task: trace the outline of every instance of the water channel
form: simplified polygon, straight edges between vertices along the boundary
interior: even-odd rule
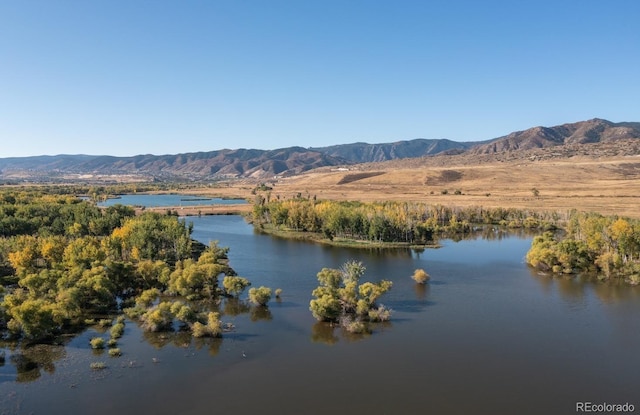
[[[443,241],[442,248],[416,252],[408,249],[390,250],[355,250],[280,239],[256,233],[240,216],[209,216],[186,218],[194,223],[194,238],[206,243],[213,239],[230,248],[229,257],[234,270],[254,283],[283,289],[282,299],[270,301],[269,312],[227,310],[222,319],[237,326],[221,340],[194,340],[185,335],[144,334],[129,320],[119,345],[124,354],[120,359],[94,355],[87,342],[95,333],[94,328],[68,340],[67,344],[42,351],[37,370],[19,373],[19,350],[6,350],[6,363],[0,369],[0,413],[67,414],[206,414],[210,413],[323,414],[574,414],[577,401],[632,403],[640,410],[638,353],[640,348],[640,287],[599,283],[578,278],[555,278],[539,274],[523,264],[532,237],[496,234],[496,238]],[[368,268],[363,280],[391,279],[395,286],[381,301],[395,311],[390,323],[376,326],[370,335],[356,336],[314,321],[308,308],[317,272],[324,267],[336,268],[349,259],[361,260]],[[409,277],[416,268],[424,268],[433,278],[427,286],[417,286]],[[109,363],[106,371],[89,371],[89,363],[98,359]]]

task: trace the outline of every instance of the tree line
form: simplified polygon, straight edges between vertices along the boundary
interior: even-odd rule
[[[268,227],[299,232],[318,233],[331,240],[338,238],[376,242],[396,242],[412,244],[429,244],[434,242],[438,235],[470,232],[475,225],[489,224],[517,228],[542,229],[554,229],[564,218],[558,213],[549,213],[507,208],[459,207],[452,207],[415,202],[398,202],[392,201],[368,203],[345,201],[320,201],[301,197],[285,200],[270,200],[258,195],[254,204],[252,218],[255,225],[259,227]]]

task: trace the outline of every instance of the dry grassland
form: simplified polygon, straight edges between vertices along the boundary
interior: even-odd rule
[[[507,160],[503,157],[469,156],[443,156],[350,166],[348,171],[325,168],[266,183],[272,186],[271,197],[290,198],[299,193],[320,199],[372,201],[396,200],[401,201],[417,201],[450,206],[465,206],[508,207],[563,211],[574,209],[640,218],[640,155],[601,157],[595,155],[543,158],[524,154],[513,160]],[[207,193],[225,196],[239,196],[250,199],[253,186],[247,182],[230,185],[223,189],[210,189]],[[533,192],[534,188],[540,192],[536,198]],[[462,194],[454,194],[457,189]]]

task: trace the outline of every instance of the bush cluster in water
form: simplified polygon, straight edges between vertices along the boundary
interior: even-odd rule
[[[527,253],[526,260],[530,265],[546,271],[569,274],[576,272],[587,271],[595,272],[602,279],[608,279],[612,277],[624,277],[630,284],[640,284],[640,221],[616,217],[606,217],[598,214],[574,212],[569,219],[564,237],[548,232],[534,238],[531,248]]]
[[[322,321],[337,322],[349,332],[363,332],[368,329],[367,322],[387,321],[390,317],[391,311],[385,307],[377,304],[377,300],[393,286],[391,281],[383,280],[378,283],[366,282],[359,285],[359,282],[365,271],[364,265],[358,261],[348,261],[339,269],[323,268],[317,275],[319,286],[311,293],[315,298],[310,301],[310,310],[316,319]]]

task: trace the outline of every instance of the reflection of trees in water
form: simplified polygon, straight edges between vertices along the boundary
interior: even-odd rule
[[[614,278],[607,281],[599,281],[596,275],[586,273],[575,275],[567,275],[541,274],[539,271],[531,270],[531,275],[533,279],[539,283],[543,291],[549,295],[555,288],[559,295],[564,299],[572,302],[581,301],[591,292],[603,303],[613,303],[640,300],[640,287],[631,286],[621,278]]]
[[[262,306],[252,306],[250,312],[250,318],[252,322],[261,321],[268,321],[272,320],[272,316],[271,312],[268,307]]]
[[[392,327],[392,323],[389,321],[384,321],[386,322],[366,323],[369,329],[361,333],[352,333],[339,325],[326,322],[315,322],[312,328],[311,340],[316,343],[323,343],[329,345],[335,345],[341,338],[348,342],[354,342],[369,338],[374,331],[385,330]],[[336,336],[336,329],[339,329],[340,338],[337,334]]]
[[[338,337],[334,334],[335,327],[330,323],[320,322],[316,322],[312,327],[312,333],[311,338],[313,342],[322,343],[332,345],[338,342]]]
[[[342,338],[349,342],[353,342],[360,341],[369,337],[370,337],[372,332],[369,330],[359,333],[354,333],[350,332],[344,328],[341,328],[341,334]]]
[[[53,375],[55,371],[55,362],[66,357],[66,351],[64,346],[56,345],[36,344],[38,345],[27,346],[19,350],[13,352],[9,360],[16,368],[17,372],[16,382],[29,382],[38,379],[41,375],[42,370]]]
[[[246,302],[242,301],[237,298],[228,298],[224,304],[223,311],[224,315],[232,316],[236,316],[242,314],[248,313],[250,310],[250,306]]]
[[[471,232],[467,233],[459,233],[442,235],[441,239],[450,239],[456,242],[464,240],[478,240],[499,241],[507,238],[511,238],[515,237],[521,239],[528,239],[541,233],[542,231],[522,228],[512,228],[497,226],[486,225],[482,226],[473,227]]]
[[[196,350],[201,350],[207,348],[210,356],[215,356],[219,353],[223,340],[222,338],[217,338],[202,337],[198,338],[193,338],[192,343]]]
[[[427,284],[421,284],[418,283],[414,284],[414,291],[418,300],[425,301],[427,298],[430,291],[430,286]]]
[[[156,332],[144,331],[142,332],[144,340],[156,349],[160,349],[164,347],[172,342],[171,338],[174,332]]]

